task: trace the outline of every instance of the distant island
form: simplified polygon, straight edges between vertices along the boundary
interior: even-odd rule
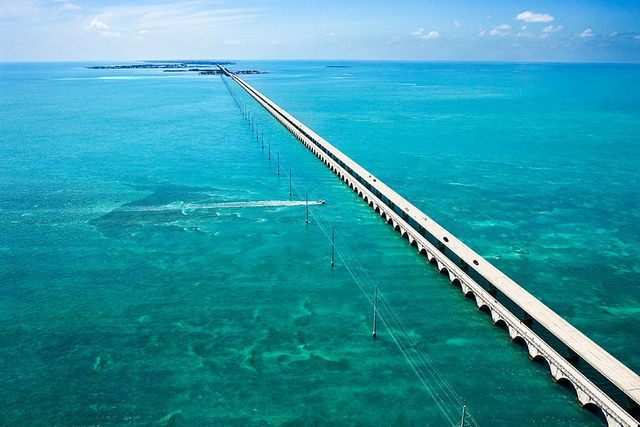
[[[232,62],[219,62],[198,60],[196,61],[181,62],[175,61],[145,61],[144,63],[117,65],[99,65],[86,67],[87,69],[104,70],[139,69],[159,69],[165,72],[196,72],[202,75],[217,75],[222,74],[221,70],[216,66],[221,65],[236,65]],[[267,72],[255,70],[238,70],[234,73],[243,75],[252,74],[268,74]],[[211,66],[203,69],[202,66]]]

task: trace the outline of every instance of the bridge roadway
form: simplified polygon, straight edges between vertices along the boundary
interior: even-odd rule
[[[220,67],[224,74],[230,77],[319,158],[382,217],[397,230],[431,262],[436,264],[440,272],[448,275],[452,283],[459,285],[465,295],[472,294],[478,307],[489,309],[494,324],[504,323],[512,340],[523,340],[532,359],[543,358],[549,366],[554,381],[568,381],[574,388],[581,406],[594,405],[601,409],[610,426],[640,426],[639,422],[630,415],[532,330],[485,289],[467,274],[464,267],[468,266],[472,268],[525,312],[617,387],[635,403],[640,405],[640,377],[498,269],[361,166],[226,68]],[[445,247],[462,260],[461,267],[443,253]],[[437,239],[438,248],[424,236],[420,227]],[[407,221],[410,217],[418,226],[418,230]],[[403,214],[399,215],[394,206],[402,210]]]

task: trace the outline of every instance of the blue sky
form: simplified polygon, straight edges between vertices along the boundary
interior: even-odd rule
[[[640,1],[505,1],[407,0],[383,1],[329,0],[275,0],[271,1],[229,0],[144,0],[140,1],[42,0],[0,0],[0,61],[168,59],[173,58],[294,59],[380,59],[603,62],[640,62]]]

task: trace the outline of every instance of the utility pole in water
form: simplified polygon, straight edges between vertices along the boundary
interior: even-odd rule
[[[336,227],[332,226],[332,230],[331,249],[331,267],[333,267],[335,266],[334,257],[335,247],[334,249],[335,235],[335,228]]]
[[[373,329],[372,336],[374,340],[377,336],[377,303],[378,287],[376,284],[375,288],[373,304]]]

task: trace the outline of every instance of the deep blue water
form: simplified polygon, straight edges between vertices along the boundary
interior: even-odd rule
[[[220,77],[165,73],[151,70],[89,70],[81,63],[0,64],[0,351],[0,424],[403,424],[442,425],[447,416],[455,419],[460,409],[432,384],[430,395],[384,329],[375,343],[370,337],[371,307],[348,271],[376,283],[413,338],[481,425],[597,425],[600,420],[578,406],[572,392],[552,382],[545,367],[529,362],[525,350],[513,343],[348,189],[266,113],[237,91],[271,146],[273,160],[269,161]],[[390,185],[637,372],[640,368],[640,261],[640,65],[350,62],[347,68],[327,68],[325,62],[243,62],[234,67],[270,71],[245,79]],[[329,268],[330,245],[318,223],[305,224],[304,205],[278,206],[283,201],[303,201],[305,192],[328,203],[310,208],[326,232],[334,224],[340,250],[349,261]],[[288,169],[292,170],[296,192],[289,197]],[[278,152],[283,173],[276,175]]]

